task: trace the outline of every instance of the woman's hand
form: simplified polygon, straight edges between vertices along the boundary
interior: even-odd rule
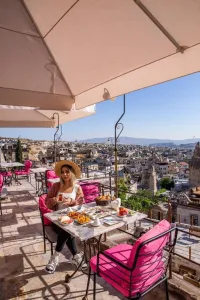
[[[71,198],[64,198],[63,201],[63,205],[68,206],[71,204],[72,200]]]

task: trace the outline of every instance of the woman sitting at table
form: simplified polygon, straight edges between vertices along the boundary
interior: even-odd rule
[[[80,177],[81,173],[80,168],[74,162],[68,161],[61,161],[55,164],[55,171],[56,175],[60,177],[60,182],[55,183],[50,190],[47,195],[46,201],[46,205],[49,209],[56,210],[64,209],[64,208],[77,205],[81,205],[83,202],[83,193],[81,187],[75,183],[76,179]],[[54,273],[59,262],[59,257],[60,253],[66,244],[73,256],[73,260],[76,264],[80,264],[82,260],[82,256],[79,252],[78,254],[75,238],[67,232],[61,228],[54,224],[53,223],[53,228],[57,234],[57,242],[55,251],[49,262],[46,267],[46,271],[49,273]],[[63,200],[60,204],[59,202],[59,194],[62,194]]]

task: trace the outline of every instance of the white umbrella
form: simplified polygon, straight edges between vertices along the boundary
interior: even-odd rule
[[[77,110],[73,109],[69,112],[61,111],[39,110],[29,107],[24,107],[8,106],[0,105],[0,127],[35,127],[33,128],[40,127],[45,127],[47,128],[56,127],[58,124],[57,116],[59,115],[59,124],[61,124],[81,118],[89,116],[95,114],[95,105],[92,105],[83,109]],[[54,116],[54,113],[59,114]],[[55,116],[55,118],[52,117]]]
[[[0,0],[0,64],[1,68],[0,77],[0,103],[10,105],[32,106],[44,109],[70,110],[72,103],[76,102],[76,108],[80,108],[130,92],[200,71],[200,37],[199,33],[200,23],[199,11],[200,7],[200,0],[193,1],[187,0],[78,0]]]

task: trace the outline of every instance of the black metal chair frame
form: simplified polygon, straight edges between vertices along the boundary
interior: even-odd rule
[[[97,276],[101,277],[100,270],[99,271],[100,261],[100,254],[102,260],[102,256],[103,256],[122,268],[126,270],[125,271],[124,273],[120,270],[123,274],[122,275],[126,274],[127,276],[127,271],[131,272],[130,273],[129,293],[129,297],[126,298],[128,299],[135,300],[140,299],[147,294],[152,290],[163,282],[165,282],[166,300],[169,300],[168,285],[167,271],[170,259],[177,239],[178,229],[175,227],[156,236],[141,243],[137,249],[134,262],[132,267],[130,268],[126,265],[120,262],[104,252],[103,252],[98,249],[97,260],[97,268],[96,272],[93,273],[94,278],[93,293],[93,300],[97,299],[96,298],[96,276]],[[156,240],[166,235],[170,233],[170,240],[168,244],[162,249],[167,251],[169,255],[168,256],[165,272],[164,276],[162,277],[156,282],[146,290],[142,293],[137,293],[137,295],[133,297],[131,295],[131,289],[133,281],[132,279],[132,275],[133,271],[137,268],[137,262],[139,258],[139,257],[144,256],[144,254],[140,255],[140,251],[143,246]],[[88,281],[87,283],[86,294],[83,298],[83,300],[86,300],[88,295],[90,280],[92,273],[91,266],[89,269]],[[174,232],[174,237],[172,241],[172,238],[172,232]],[[128,232],[125,232],[128,234],[132,236],[132,234]],[[156,252],[150,253],[153,254],[159,251],[158,249]],[[116,275],[115,273],[115,276],[120,277]]]
[[[2,216],[2,211],[1,200],[2,202],[1,196],[2,192],[2,188],[4,184],[4,182],[2,182],[2,184],[0,188],[1,189],[0,194],[0,207],[1,214]]]
[[[21,185],[21,182],[19,180],[20,177],[24,179],[24,178],[27,179],[28,182],[31,182],[31,173],[26,174],[22,175],[19,175],[15,174],[15,171],[22,171],[24,169],[24,165],[23,167],[21,166],[19,167],[14,167],[13,170],[13,177],[14,179],[17,184]]]
[[[4,178],[4,184],[8,185],[8,186],[12,185],[12,183],[13,175],[11,176],[3,176]],[[9,169],[4,168],[0,168],[0,173],[5,173],[9,172]]]
[[[39,207],[39,209],[42,223],[43,235],[44,249],[44,253],[46,253],[46,241],[47,239],[50,244],[51,248],[51,255],[53,255],[53,244],[56,242],[52,242],[48,237],[46,234],[45,229],[45,227],[50,226],[52,225],[45,225],[44,222],[44,218],[42,213],[40,209]]]
[[[43,194],[47,194],[46,178],[44,173],[42,171],[40,174],[39,172],[39,177],[37,173],[35,174],[36,186],[36,193],[39,197],[40,196]],[[39,183],[41,183],[41,185],[39,188]],[[37,180],[38,177],[41,180]]]

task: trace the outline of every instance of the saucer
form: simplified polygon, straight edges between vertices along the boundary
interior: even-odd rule
[[[119,218],[123,218],[127,217],[127,215],[123,215],[121,216],[117,214],[116,216]]]
[[[97,225],[95,224],[94,223],[94,222],[89,223],[94,227],[98,227],[101,226],[101,223]]]

